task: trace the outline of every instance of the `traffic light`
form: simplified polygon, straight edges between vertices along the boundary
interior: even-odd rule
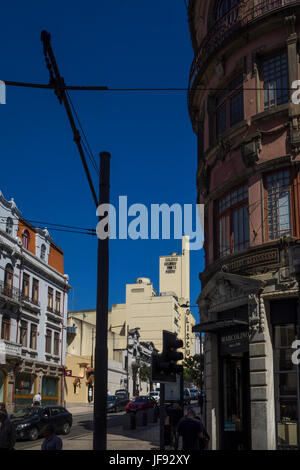
[[[163,330],[163,352],[160,354],[154,354],[152,357],[152,361],[151,374],[153,382],[176,382],[176,374],[181,374],[184,368],[180,365],[176,363],[183,358],[183,354],[176,350],[183,347],[183,342],[177,339],[177,335],[173,333]]]
[[[168,331],[163,330],[163,353],[165,361],[169,364],[168,369],[168,374],[173,380],[171,381],[176,381],[176,374],[179,374],[183,372],[183,366],[176,363],[183,359],[183,353],[176,351],[183,347],[183,340],[177,339],[177,335]]]
[[[169,366],[168,362],[166,362],[163,356],[163,354],[153,354],[152,356],[151,373],[151,378],[152,382],[162,382],[162,383],[166,381]]]

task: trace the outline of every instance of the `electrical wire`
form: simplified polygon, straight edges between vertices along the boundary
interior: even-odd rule
[[[64,90],[85,91],[94,91],[117,92],[165,92],[188,91],[192,89],[185,87],[172,87],[134,88],[111,88],[104,86],[95,85],[87,86],[72,86],[66,85]],[[24,82],[2,80],[6,86],[12,86],[32,88],[49,89],[54,89],[54,86],[52,85]],[[212,91],[226,91],[230,88],[197,87],[193,92]],[[266,88],[252,87],[242,89],[245,91],[265,91]],[[288,91],[296,91],[295,88],[284,87],[280,87],[275,90]]]
[[[66,90],[66,96],[70,103],[70,105],[73,111],[79,126],[82,132],[86,145],[82,142],[86,151],[87,154],[98,176],[100,176],[100,172],[94,156],[90,146],[83,128],[79,119],[78,114],[73,103],[69,93]]]

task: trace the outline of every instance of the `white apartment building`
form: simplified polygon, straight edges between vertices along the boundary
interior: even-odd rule
[[[63,252],[53,241],[47,230],[34,227],[22,217],[13,199],[8,202],[0,191],[0,359],[0,403],[4,402],[11,413],[15,407],[32,403],[33,395],[38,392],[42,395],[42,404],[63,404],[63,381],[66,347],[66,327],[69,285],[68,276],[64,273]]]
[[[192,332],[192,328],[195,324],[195,320],[190,310],[189,253],[189,242],[188,237],[183,237],[182,244],[182,254],[173,253],[169,256],[161,256],[159,263],[159,284],[161,293],[157,294],[150,279],[141,277],[136,279],[135,283],[126,285],[126,304],[115,304],[109,312],[109,327],[120,334],[124,328],[139,328],[141,341],[153,342],[157,350],[162,351],[162,331],[166,330],[177,333],[178,337],[183,340],[184,346],[183,350],[184,356],[195,355],[195,336]]]

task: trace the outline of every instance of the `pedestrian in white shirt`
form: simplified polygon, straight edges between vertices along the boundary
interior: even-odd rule
[[[38,392],[33,398],[33,405],[39,406],[41,405],[41,401],[42,399],[40,394]]]

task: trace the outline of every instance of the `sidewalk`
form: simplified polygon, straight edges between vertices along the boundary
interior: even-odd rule
[[[131,431],[124,431],[122,426],[116,427],[113,432],[113,434],[108,433],[107,438],[107,450],[118,450],[122,451],[131,450],[152,450],[159,447],[159,428],[158,424],[151,424],[144,428],[140,427]],[[78,450],[89,451],[93,450],[93,433],[91,432],[87,434],[71,438],[63,438],[63,450]],[[30,447],[26,448],[26,450],[41,450],[41,443],[37,444],[34,444]]]
[[[89,413],[93,413],[94,409],[94,405],[92,404],[78,404],[74,403],[76,404],[67,404],[65,407],[69,412],[75,415],[78,414]]]

